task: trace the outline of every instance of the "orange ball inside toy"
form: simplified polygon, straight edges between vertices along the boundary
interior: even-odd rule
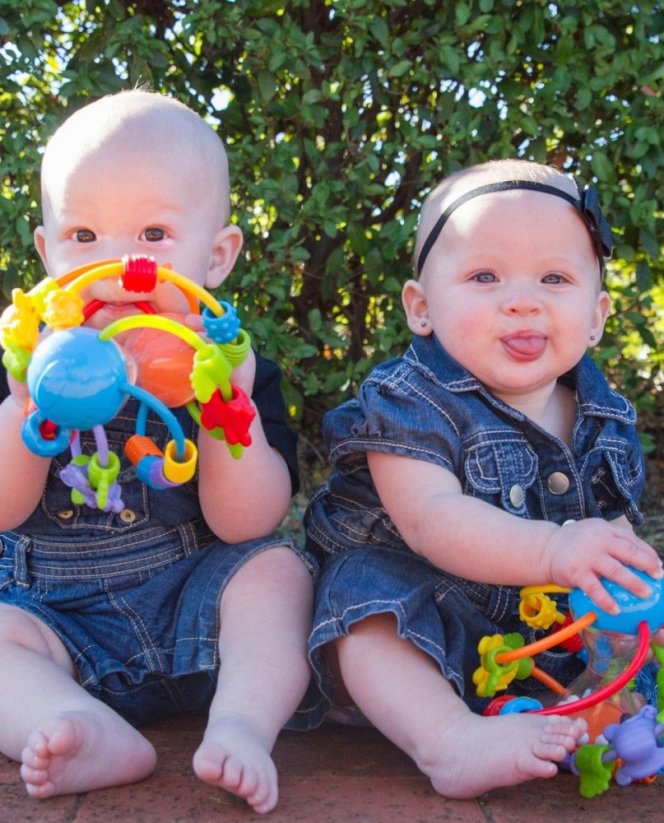
[[[156,397],[169,407],[176,407],[184,405],[193,399],[194,393],[190,380],[195,352],[193,347],[176,335],[164,330],[151,328],[131,329],[122,335],[122,345],[133,357],[138,369],[136,384]],[[184,325],[184,315],[166,313],[162,316]]]

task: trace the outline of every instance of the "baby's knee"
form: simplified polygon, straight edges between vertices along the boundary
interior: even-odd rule
[[[226,587],[221,600],[222,611],[228,609],[231,603],[242,602],[248,597],[255,606],[262,605],[267,607],[282,608],[288,603],[292,609],[296,609],[298,604],[310,609],[313,602],[313,575],[296,552],[286,544],[269,548],[250,558],[233,576]]]
[[[0,604],[0,648],[6,652],[9,648],[22,648],[50,658],[55,662],[67,669],[72,669],[70,656],[59,637],[40,619],[28,612],[6,604]]]

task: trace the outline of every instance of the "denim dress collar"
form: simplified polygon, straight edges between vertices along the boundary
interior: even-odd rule
[[[482,396],[487,403],[505,415],[521,423],[527,420],[526,416],[496,397],[474,376],[457,361],[449,355],[434,335],[424,337],[416,336],[404,355],[404,359],[421,371],[433,382],[445,390],[460,395],[466,392],[475,392]],[[613,420],[631,426],[636,423],[637,415],[631,402],[611,389],[602,373],[586,353],[576,367],[561,377],[560,382],[576,392],[578,413],[582,417],[588,416]]]

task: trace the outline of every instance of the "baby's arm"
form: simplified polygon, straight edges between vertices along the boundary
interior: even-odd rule
[[[258,411],[250,429],[252,444],[244,449],[240,459],[232,458],[225,442],[214,439],[202,428],[199,434],[199,494],[202,511],[208,525],[222,540],[234,543],[266,535],[273,531],[283,519],[290,505],[291,491],[290,475],[284,459],[267,441]],[[233,374],[233,382],[241,387],[250,398],[253,389],[256,365],[254,352],[250,351],[246,361]]]
[[[655,577],[662,577],[662,563],[654,549],[636,536],[626,520],[606,521],[596,518],[577,521],[563,527],[549,521],[520,518],[478,499],[463,494],[458,478],[444,468],[424,461],[383,453],[370,453],[368,457],[370,470],[383,506],[412,550],[424,556],[438,567],[457,575],[482,582],[511,585],[524,585],[550,582],[569,587],[579,587],[604,610],[614,613],[618,606],[600,582],[600,576],[611,580],[638,596],[647,596],[649,588],[624,565],[629,564]]]
[[[24,522],[33,511],[39,502],[47,479],[50,459],[37,456],[24,446],[20,432],[23,416],[18,398],[9,395],[0,405],[0,531],[14,529]]]

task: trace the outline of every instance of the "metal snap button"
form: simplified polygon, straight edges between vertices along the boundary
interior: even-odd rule
[[[135,512],[129,509],[125,508],[120,513],[120,519],[125,523],[130,524],[135,522],[137,516]]]
[[[74,510],[63,510],[59,512],[58,511],[57,516],[60,520],[67,521],[74,517]]]
[[[548,477],[547,486],[550,492],[555,495],[562,495],[566,493],[571,485],[569,479],[563,472],[554,472]]]
[[[516,484],[511,487],[509,494],[509,498],[512,505],[517,508],[521,507],[525,501],[525,494],[523,488],[518,484]]]

